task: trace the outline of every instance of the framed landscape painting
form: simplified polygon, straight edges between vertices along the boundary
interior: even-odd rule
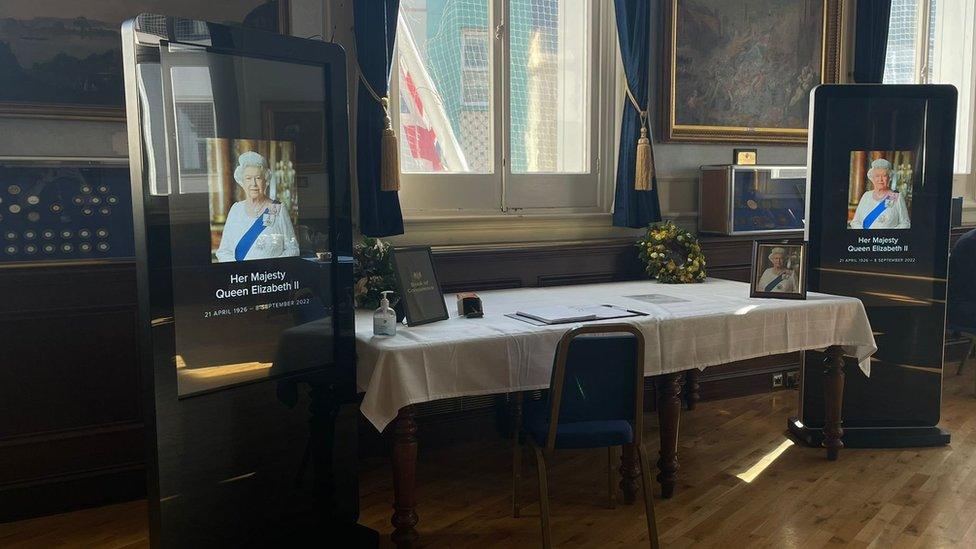
[[[841,0],[662,0],[665,32],[661,116],[663,140],[681,142],[761,142],[806,143],[810,90],[818,84],[837,81]]]
[[[4,0],[0,5],[0,116],[119,121],[124,120],[122,62],[120,29],[122,22],[141,13],[151,13],[249,26],[287,33],[288,0],[78,0],[70,2],[59,0]]]

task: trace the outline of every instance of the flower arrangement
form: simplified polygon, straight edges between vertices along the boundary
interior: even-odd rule
[[[700,244],[694,234],[677,226],[671,221],[649,225],[643,238],[639,239],[636,244],[639,250],[639,255],[645,264],[645,269],[648,275],[663,283],[680,283],[701,282],[706,278],[705,259]]]
[[[378,239],[367,237],[354,246],[354,276],[355,280],[354,295],[357,308],[376,309],[379,305],[382,291],[389,290],[395,290],[397,286],[390,255],[390,246]]]

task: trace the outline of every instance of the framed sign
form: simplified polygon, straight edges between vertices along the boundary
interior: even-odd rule
[[[663,0],[664,44],[661,117],[663,140],[691,142],[767,142],[806,143],[810,91],[816,84],[837,82],[840,17],[842,0],[743,0],[732,2],[721,0]]]
[[[391,257],[401,299],[404,309],[408,326],[415,326],[448,319],[449,317],[443,294],[435,274],[430,246],[394,248]]]
[[[805,243],[776,240],[759,240],[754,242],[750,287],[750,297],[790,299],[806,299],[806,270],[807,256]]]

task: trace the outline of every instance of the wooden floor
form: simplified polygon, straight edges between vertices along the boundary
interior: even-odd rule
[[[696,412],[683,413],[679,453],[682,465],[676,496],[671,501],[655,500],[662,540],[667,547],[822,547],[826,546],[879,547],[976,547],[976,399],[973,395],[974,367],[960,376],[946,378],[942,424],[952,432],[952,445],[942,448],[899,450],[844,450],[838,463],[826,462],[823,451],[793,444],[784,434],[786,417],[795,410],[797,393],[791,391],[701,404]],[[533,458],[526,453],[523,491],[527,505],[520,520],[510,517],[510,450],[507,442],[490,437],[484,441],[425,452],[422,446],[418,471],[420,531],[426,547],[476,547],[480,548],[539,547],[540,539]],[[554,544],[565,547],[647,547],[642,504],[606,509],[605,453],[601,451],[566,451],[557,455],[551,471]],[[0,547],[138,547],[147,545],[144,501],[0,525]],[[388,535],[392,490],[388,461],[376,458],[362,464],[362,522]],[[648,415],[646,440],[656,453],[656,420]]]

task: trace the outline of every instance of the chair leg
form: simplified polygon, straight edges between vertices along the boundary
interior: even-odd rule
[[[547,465],[544,454],[541,449],[533,444],[538,471],[539,483],[539,493],[540,511],[543,540],[543,547],[546,549],[551,549],[551,538],[550,515]]]
[[[645,509],[650,547],[653,549],[659,549],[660,545],[655,515],[652,498],[652,493],[650,475],[650,466],[645,449],[639,444],[634,444],[638,453],[641,469],[641,474],[643,491],[645,502]]]
[[[607,466],[608,478],[608,509],[615,509],[615,474],[614,476],[615,455],[614,446],[610,446],[607,448],[608,458]]]
[[[522,472],[522,448],[519,442],[519,433],[515,432],[513,439],[513,518],[520,518],[520,492]]]

